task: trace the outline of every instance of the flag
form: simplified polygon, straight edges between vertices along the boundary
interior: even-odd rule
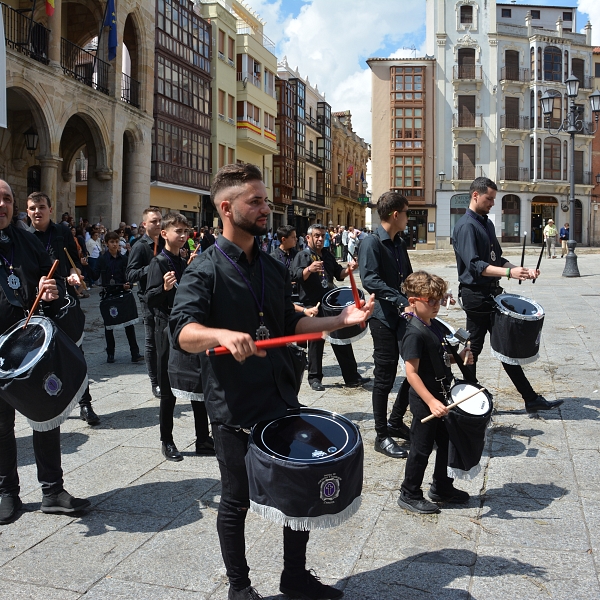
[[[363,183],[365,182],[364,171],[361,171],[360,181]]]
[[[108,60],[111,61],[116,58],[117,48],[117,24],[114,0],[108,0],[105,19],[103,24],[105,27],[109,27],[108,44]]]
[[[352,176],[354,172],[354,168],[353,165],[349,165],[347,171],[347,176],[350,177]]]
[[[55,0],[46,0],[45,4],[46,10],[46,15],[49,16],[53,16],[55,7]]]

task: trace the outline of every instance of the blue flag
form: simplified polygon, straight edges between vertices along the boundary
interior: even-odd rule
[[[108,46],[108,60],[111,61],[116,58],[117,48],[117,24],[114,0],[108,0],[104,25],[105,27],[109,27]]]

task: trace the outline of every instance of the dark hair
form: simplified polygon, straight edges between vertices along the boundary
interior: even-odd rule
[[[114,231],[113,231],[106,233],[104,240],[107,243],[112,240],[116,240],[119,241],[120,237],[118,233]]]
[[[407,208],[409,204],[407,198],[398,192],[392,191],[388,191],[381,195],[377,203],[377,211],[379,216],[382,221],[387,221],[393,212],[397,211],[401,212]]]
[[[469,190],[469,195],[471,198],[473,194],[476,190],[479,194],[483,194],[487,193],[489,187],[490,188],[497,191],[498,189],[496,183],[490,179],[486,177],[477,177],[471,184]]]
[[[41,203],[42,199],[46,201],[48,207],[51,208],[51,201],[48,195],[42,192],[32,192],[27,198],[27,202],[31,201],[37,204],[37,203]]]
[[[142,216],[142,221],[145,222],[147,214],[153,212],[160,214],[162,218],[162,212],[160,208],[155,206],[149,206],[143,211]]]
[[[307,234],[312,234],[313,231],[316,230],[322,231],[326,231],[326,226],[320,223],[314,223],[309,226],[307,230]]]
[[[277,229],[276,233],[279,240],[283,238],[288,238],[291,234],[292,232],[296,231],[296,228],[292,225],[282,225]]]
[[[216,207],[215,199],[219,192],[228,188],[241,186],[250,181],[262,181],[262,174],[260,170],[257,166],[250,164],[230,164],[222,167],[216,174],[213,180],[210,191],[212,204]]]
[[[178,224],[183,224],[184,226],[189,228],[189,223],[187,219],[183,214],[176,212],[168,212],[163,218],[161,224],[161,230],[165,230]]]

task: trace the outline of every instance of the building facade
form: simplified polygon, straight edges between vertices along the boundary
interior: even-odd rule
[[[369,145],[353,131],[350,111],[333,112],[332,125],[332,166],[333,174],[331,219],[326,224],[350,226],[361,229],[366,227],[366,206],[369,200],[366,193],[367,186],[366,182],[367,164],[370,154]]]
[[[592,144],[592,182],[594,185],[592,192],[592,196],[590,230],[590,245],[595,246],[600,246],[600,184],[598,181],[600,174],[600,130],[595,135]],[[600,89],[600,47],[595,47],[593,53],[593,61],[594,89]]]
[[[499,239],[506,243],[519,242],[524,232],[528,231],[528,242],[541,243],[543,226],[552,217],[559,227],[569,220],[576,240],[588,245],[592,188],[592,137],[589,123],[593,121],[588,100],[592,87],[592,68],[591,25],[587,25],[585,34],[577,33],[576,8],[567,7],[503,4],[490,0],[460,0],[450,3],[440,0],[427,0],[427,53],[436,57],[436,172],[443,172],[445,180],[437,192],[437,245],[442,248],[450,246],[453,227],[468,205],[468,187],[476,176],[486,176],[496,181],[499,189],[495,206],[490,213]],[[569,134],[555,132],[566,116],[568,107],[565,81],[572,73],[581,81],[577,102],[582,108],[585,127],[575,138],[576,212],[571,216],[569,205]],[[555,97],[555,110],[550,122],[552,133],[546,129],[540,100],[545,90]]]
[[[117,38],[116,48],[109,48],[109,28],[103,26],[107,4],[105,0],[54,0],[54,14],[47,17],[43,1],[36,4],[22,0],[7,0],[2,6],[7,52],[7,98],[8,128],[3,130],[0,151],[0,175],[12,186],[19,207],[23,209],[27,193],[43,191],[53,199],[54,219],[66,212],[115,228],[122,219],[128,222],[138,220],[150,194],[150,167],[154,77],[154,7],[140,0],[121,0],[113,17]],[[115,56],[109,60],[109,52],[114,50]]]
[[[393,190],[400,192],[409,200],[408,222],[404,237],[409,248],[433,249],[436,242],[436,204],[435,151],[437,111],[435,104],[436,90],[435,85],[436,63],[431,57],[409,59],[371,58],[367,62],[372,72],[372,203],[376,204],[378,198],[386,191]],[[380,223],[377,212],[373,210],[371,216],[373,229]]]

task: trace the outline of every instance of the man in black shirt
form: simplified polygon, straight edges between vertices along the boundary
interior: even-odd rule
[[[152,258],[160,252],[164,246],[164,241],[160,235],[162,218],[162,214],[159,208],[150,206],[143,211],[141,226],[145,228],[145,234],[132,246],[127,264],[126,281],[132,284],[138,283],[138,293],[145,330],[145,346],[144,355],[154,397],[160,398],[160,392],[157,373],[157,353],[155,339],[155,325],[153,313],[147,306],[145,298],[148,268]]]
[[[81,285],[81,279],[77,269],[81,269],[77,247],[69,225],[64,219],[60,224],[54,223],[50,218],[52,207],[50,198],[44,192],[34,192],[27,197],[27,212],[32,224],[29,231],[35,235],[46,249],[52,261],[59,259],[59,275],[64,278],[67,284],[66,292],[74,299],[76,305],[71,310],[81,311],[78,296],[74,286]],[[100,419],[93,409],[91,404],[92,400],[88,386],[79,403],[80,407],[80,418],[90,425],[95,425],[99,423]],[[69,257],[75,265],[75,269],[71,265]],[[82,315],[82,322],[86,319]],[[70,255],[66,256],[65,250]],[[70,313],[64,318],[69,318]]]
[[[274,348],[267,352],[256,347],[254,340],[268,334],[272,337],[335,329],[365,321],[374,306],[372,297],[362,308],[347,307],[339,317],[321,319],[304,317],[293,308],[289,273],[283,265],[259,250],[253,236],[266,234],[269,208],[260,170],[252,165],[225,165],[213,179],[211,196],[223,222],[223,231],[216,243],[194,260],[184,273],[176,295],[170,321],[173,344],[184,351],[200,354],[205,400],[212,427],[216,453],[221,473],[222,489],[217,525],[222,553],[230,583],[228,600],[253,600],[261,597],[251,586],[245,554],[244,523],[250,503],[245,458],[250,428],[259,421],[278,418],[300,405],[295,391],[296,381],[291,355],[287,347]],[[323,584],[305,568],[308,533],[284,527],[284,569],[281,580],[281,591],[296,598],[333,600],[344,595],[339,590]],[[231,355],[206,357],[205,350],[222,344],[231,351]]]
[[[460,284],[459,293],[463,307],[467,315],[466,327],[471,334],[471,349],[475,362],[466,368],[471,373],[472,381],[476,381],[476,366],[477,358],[482,351],[486,333],[493,328],[494,297],[504,292],[499,283],[503,276],[520,280],[535,279],[539,276],[539,271],[513,265],[502,256],[502,250],[496,236],[493,224],[489,222],[488,213],[494,205],[497,191],[496,183],[487,178],[481,177],[474,180],[470,187],[470,205],[466,212],[456,224],[453,234],[453,244],[457,262],[458,276]],[[503,362],[502,366],[524,400],[527,413],[556,408],[562,404],[562,400],[548,401],[534,391],[521,366],[508,364]]]
[[[42,302],[45,313],[48,317],[57,313],[65,299],[59,299],[56,280],[46,278],[52,263],[43,246],[31,233],[10,225],[15,204],[11,188],[5,181],[0,179],[0,277],[2,281],[0,287],[0,332],[4,332],[24,317],[24,307],[32,308],[38,289],[43,289]],[[43,496],[41,510],[47,513],[71,513],[79,511],[91,505],[88,500],[74,498],[63,488],[63,472],[61,466],[60,427],[47,431],[33,431],[33,445],[39,482],[41,483]],[[17,472],[17,448],[14,431],[15,421],[15,409],[4,401],[0,391],[0,524],[8,523],[16,517],[22,505],[19,495],[19,480]]]
[[[362,241],[359,253],[359,262],[362,286],[370,293],[375,294],[376,302],[373,316],[369,321],[374,348],[374,382],[372,400],[376,434],[375,450],[394,458],[405,458],[408,453],[389,436],[409,438],[409,430],[402,420],[408,406],[407,383],[401,386],[388,423],[387,418],[388,397],[395,381],[399,357],[399,345],[406,329],[406,322],[400,315],[408,305],[408,300],[401,290],[402,283],[413,271],[405,244],[400,235],[407,225],[408,200],[397,192],[390,191],[383,194],[376,204],[381,223],[373,235],[368,236]]]
[[[280,242],[279,246],[272,251],[271,255],[277,260],[285,264],[286,268],[290,269],[297,252],[296,248],[297,242],[296,228],[291,225],[285,225],[277,228],[277,238]]]
[[[333,283],[334,276],[338,281],[343,281],[347,276],[349,271],[353,271],[358,264],[352,259],[344,270],[329,251],[324,248],[325,228],[322,224],[314,224],[308,227],[306,238],[308,247],[297,254],[292,264],[292,275],[299,285],[299,301],[306,307],[314,307],[321,302],[326,293],[335,287]],[[345,383],[347,387],[358,387],[369,381],[370,378],[364,378],[358,374],[356,362],[351,344],[342,345],[332,344],[333,351],[340,366]],[[316,391],[322,391],[326,389],[322,384],[323,373],[322,363],[325,340],[308,342],[308,381],[312,389]]]

